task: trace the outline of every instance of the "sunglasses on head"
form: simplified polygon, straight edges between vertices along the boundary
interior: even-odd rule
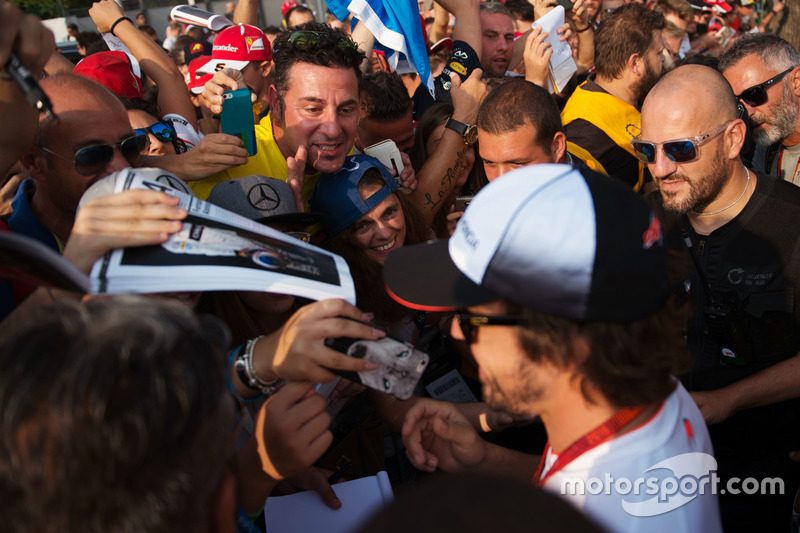
[[[351,39],[344,35],[334,32],[322,32],[311,30],[297,30],[292,33],[288,39],[290,43],[299,49],[305,51],[315,48],[323,37],[331,37],[336,38],[336,45],[341,48],[349,50],[356,50],[356,45]]]
[[[767,91],[769,87],[778,82],[796,67],[792,67],[761,83],[748,88],[741,92],[737,97],[751,107],[757,107],[766,103],[769,98]]]
[[[98,174],[108,166],[113,158],[115,148],[119,150],[129,164],[134,165],[138,162],[142,153],[147,151],[149,147],[149,139],[146,133],[141,133],[121,140],[113,144],[102,144],[87,146],[76,151],[73,159],[57,153],[43,146],[39,146],[42,150],[74,164],[75,169],[80,175],[91,176]]]
[[[136,135],[149,133],[155,136],[160,142],[171,142],[177,139],[177,133],[172,123],[164,121],[160,121],[145,128],[134,129]]]
[[[637,139],[633,139],[631,142],[636,157],[641,161],[645,163],[654,163],[656,159],[657,147],[661,146],[666,156],[672,161],[676,163],[685,163],[693,161],[698,157],[697,151],[698,147],[719,135],[724,131],[731,122],[731,120],[701,135],[689,138],[667,141],[660,143],[656,143]]]
[[[462,313],[457,313],[454,318],[458,323],[467,344],[473,344],[475,340],[478,327],[483,326],[501,325],[508,326],[519,325],[523,323],[524,319],[523,315],[498,315],[490,316]]]

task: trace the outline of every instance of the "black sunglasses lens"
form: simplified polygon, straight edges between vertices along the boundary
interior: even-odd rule
[[[648,163],[653,163],[655,160],[655,156],[656,148],[652,143],[646,142],[637,141],[633,143],[634,152],[637,158],[643,162]]]
[[[768,95],[764,87],[760,86],[755,87],[752,87],[743,91],[739,97],[744,102],[752,107],[756,107],[762,105],[768,101]]]
[[[315,46],[319,41],[319,35],[311,31],[295,31],[290,37],[290,42],[298,48],[302,50],[307,50]]]
[[[75,168],[78,173],[87,176],[95,175],[108,166],[113,157],[114,147],[107,145],[95,145],[83,148],[77,151],[75,155]]]
[[[120,151],[128,162],[132,164],[138,161],[139,157],[149,149],[149,138],[146,132],[124,139],[120,144]]]
[[[668,142],[663,145],[665,153],[671,160],[677,163],[689,162],[696,158],[696,149],[693,142],[689,140]]]

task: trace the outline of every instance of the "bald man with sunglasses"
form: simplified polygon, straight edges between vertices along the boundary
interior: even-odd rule
[[[30,178],[23,182],[13,202],[13,212],[7,222],[11,230],[34,238],[58,252],[62,249],[71,232],[80,198],[90,183],[111,173],[136,164],[148,144],[147,133],[136,135],[130,124],[125,110],[118,98],[106,88],[91,80],[76,75],[61,75],[42,79],[41,86],[50,99],[57,119],[41,116],[34,144],[20,159]]]
[[[736,40],[720,59],[720,69],[730,84],[734,93],[747,110],[754,138],[757,145],[751,168],[779,177],[800,186],[800,53],[789,43],[774,34],[748,33]]]
[[[737,112],[737,101],[729,84],[717,71],[701,66],[682,66],[667,74],[653,89],[642,107],[642,134],[631,143],[638,158],[647,164],[658,190],[647,198],[661,219],[667,244],[684,270],[674,287],[680,303],[691,303],[691,316],[687,316],[687,345],[694,358],[694,369],[682,379],[707,421],[719,466],[721,511],[724,531],[775,531],[788,528],[793,498],[799,482],[798,467],[787,454],[800,448],[800,308],[796,292],[800,286],[800,189],[781,180],[746,168],[739,157],[747,128]],[[781,478],[783,494],[747,494],[727,482],[733,480]]]

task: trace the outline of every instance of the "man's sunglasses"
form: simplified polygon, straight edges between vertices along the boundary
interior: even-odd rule
[[[460,327],[465,340],[469,344],[473,344],[476,336],[477,328],[481,326],[489,326],[495,325],[510,326],[524,324],[524,317],[521,315],[500,315],[488,316],[462,313],[458,313],[454,315]]]
[[[155,136],[160,142],[171,142],[177,139],[177,133],[172,123],[164,121],[160,121],[148,127],[144,128],[135,129],[135,134],[137,135],[149,133]]]
[[[751,107],[757,107],[766,103],[769,98],[767,91],[769,87],[778,82],[796,67],[792,67],[761,83],[748,88],[741,92],[737,97]]]
[[[637,139],[633,139],[631,142],[636,157],[641,161],[645,163],[655,163],[658,146],[662,147],[666,156],[672,161],[676,163],[685,163],[693,161],[698,157],[698,147],[719,135],[724,131],[731,122],[724,123],[710,131],[695,137],[674,140],[657,143]]]
[[[108,144],[91,145],[77,150],[73,159],[57,153],[43,146],[39,146],[42,150],[74,164],[75,170],[80,174],[86,176],[95,176],[108,166],[113,158],[115,148],[119,150],[129,164],[134,165],[138,162],[142,153],[147,151],[149,147],[149,136],[145,133],[125,138],[112,145]]]
[[[345,35],[334,32],[322,32],[311,30],[297,30],[292,33],[288,39],[290,43],[299,49],[305,51],[310,50],[315,48],[323,38],[331,38],[336,39],[336,46],[346,50],[356,50],[356,44],[349,38]]]

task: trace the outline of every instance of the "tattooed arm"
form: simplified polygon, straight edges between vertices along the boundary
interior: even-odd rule
[[[417,173],[417,188],[408,196],[418,207],[419,215],[426,218],[422,221],[430,227],[437,212],[445,206],[446,200],[450,197],[461,169],[464,155],[469,147],[461,135],[452,130],[446,128],[434,151],[429,156],[426,162]],[[452,76],[452,87],[451,91],[454,109],[452,119],[466,124],[475,124],[478,107],[488,92],[485,83],[481,80],[482,70],[477,68],[462,85],[457,75]]]

